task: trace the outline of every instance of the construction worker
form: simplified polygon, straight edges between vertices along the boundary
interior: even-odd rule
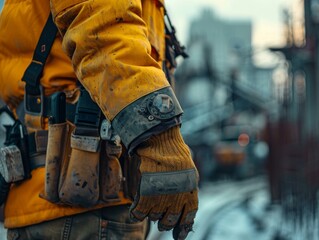
[[[189,150],[180,133],[182,111],[162,68],[165,54],[164,0],[54,0],[41,2],[33,0],[6,0],[0,18],[0,97],[19,120],[17,120],[21,137],[13,141],[7,140],[7,148],[2,150],[5,171],[1,171],[0,192],[4,192],[6,183],[10,184],[4,207],[5,215],[4,225],[8,230],[8,239],[145,239],[147,232],[147,219],[158,222],[158,230],[173,230],[173,239],[184,239],[192,228],[198,205],[197,187],[198,175]],[[49,40],[53,36],[53,43]]]

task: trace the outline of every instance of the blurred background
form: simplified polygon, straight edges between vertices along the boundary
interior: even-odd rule
[[[319,173],[319,93],[319,33],[319,0],[198,0],[194,1],[176,0],[166,0],[166,7],[180,43],[186,47],[189,58],[178,58],[178,67],[175,73],[175,89],[184,111],[182,133],[191,150],[200,175],[199,209],[193,231],[189,235],[188,239],[197,240],[315,240],[319,239],[318,203]],[[161,240],[172,239],[171,232],[157,232],[156,225],[152,225],[148,240]],[[4,1],[0,0],[0,9]]]
[[[175,74],[176,80],[175,88],[184,110],[182,132],[185,140],[191,149],[200,174],[200,205],[194,228],[188,239],[207,240],[265,239],[270,240],[315,240],[319,239],[318,203],[319,171],[319,112],[317,108],[319,104],[319,0],[269,0],[265,1],[243,0],[199,0],[195,1],[167,0],[167,10],[174,25],[180,42],[186,46],[190,58],[178,60],[179,66]],[[159,233],[154,223],[149,239],[171,239],[171,233]]]

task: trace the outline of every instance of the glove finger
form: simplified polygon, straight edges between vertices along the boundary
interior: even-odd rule
[[[148,216],[151,221],[155,221],[159,220],[163,217],[164,213],[150,213]]]
[[[186,225],[193,224],[198,208],[198,196],[197,194],[198,190],[187,193],[186,192],[184,198],[188,200],[187,201],[185,204],[185,207],[179,223],[179,225]]]
[[[130,219],[134,222],[138,222],[142,221],[147,217],[148,213],[144,213],[137,210],[132,210],[134,211],[130,212]]]
[[[184,194],[177,194],[174,196],[170,196],[170,204],[167,204],[167,208],[165,212],[166,212],[162,219],[158,222],[158,227],[159,231],[163,231],[170,230],[179,222],[185,203]]]
[[[153,197],[154,203],[157,203],[153,205],[151,211],[149,211],[149,213],[148,218],[152,221],[157,221],[162,219],[167,211],[168,207],[169,209],[170,204],[168,204],[168,199],[164,196],[156,196],[158,197]]]
[[[187,236],[190,231],[192,231],[192,225],[194,224],[189,224],[191,225],[180,225],[176,226],[173,230],[173,236],[174,240],[182,240],[186,239]]]
[[[181,214],[182,213],[174,213],[167,211],[163,218],[158,222],[158,230],[161,231],[167,231],[173,229],[177,224],[180,218]]]
[[[181,240],[185,239],[190,231],[192,231],[192,229],[194,222],[195,217],[197,212],[197,208],[192,210],[190,209],[184,209],[184,210],[180,219],[179,223],[174,227],[173,232],[173,238],[176,240]]]
[[[130,218],[134,221],[143,221],[150,213],[154,207],[154,203],[155,205],[157,201],[158,203],[158,199],[159,198],[150,196],[152,197],[147,196],[149,197],[136,197],[133,203],[130,208]]]

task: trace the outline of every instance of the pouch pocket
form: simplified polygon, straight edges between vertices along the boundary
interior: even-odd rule
[[[0,150],[0,172],[4,179],[7,183],[11,183],[19,181],[24,179],[24,171],[23,162],[22,158],[21,153],[18,147],[14,145],[3,147]]]
[[[71,156],[66,167],[63,168],[63,172],[60,181],[59,197],[62,203],[74,206],[91,207],[97,204],[99,199],[99,165],[100,153],[99,149],[100,145],[100,137],[81,136],[72,134],[71,139]]]
[[[101,149],[100,172],[100,188],[101,200],[105,202],[116,201],[120,201],[118,194],[121,189],[122,179],[123,179],[122,170],[119,160],[119,158],[122,152],[122,146],[118,143],[110,141],[103,141],[103,148]]]
[[[73,126],[70,123],[66,122],[65,123],[55,124],[49,124],[48,141],[46,158],[45,171],[45,184],[44,193],[40,196],[51,202],[55,203],[59,203],[59,193],[58,195],[60,174],[62,162],[67,161],[68,154],[70,150],[70,145],[69,141],[70,137],[69,137],[72,130],[73,130]]]

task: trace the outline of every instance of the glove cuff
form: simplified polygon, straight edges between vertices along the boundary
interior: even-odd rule
[[[190,148],[186,145],[181,135],[179,126],[176,126],[169,129],[164,132],[157,135],[153,136],[137,149],[138,155],[142,157],[144,160],[144,164],[141,165],[141,169],[145,167],[145,171],[150,168],[149,164],[153,165],[155,160],[157,163],[157,171],[172,171],[184,169],[188,169],[195,168],[194,164],[191,158]],[[145,161],[147,159],[152,159],[152,161]],[[140,170],[143,171],[143,169]]]
[[[189,148],[184,142],[178,127],[174,127],[158,135],[151,137],[144,145],[137,148],[137,152],[141,160],[139,168],[141,174],[140,195],[145,196],[151,196],[167,194],[172,194],[190,192],[197,188],[198,180],[198,175],[197,170],[191,156]]]
[[[157,135],[152,136],[147,142],[148,147],[155,147],[161,152],[166,152],[168,147],[171,148],[177,147],[175,148],[178,148],[174,150],[178,151],[181,147],[182,148],[181,150],[182,152],[187,151],[188,148],[184,141],[180,132],[180,128],[179,126],[175,126]]]

